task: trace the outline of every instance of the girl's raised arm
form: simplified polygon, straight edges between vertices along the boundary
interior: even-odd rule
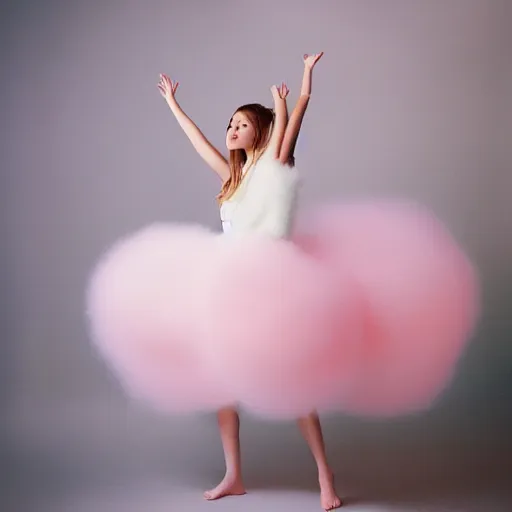
[[[288,120],[288,113],[286,100],[289,90],[285,83],[283,82],[280,87],[274,85],[271,89],[274,101],[274,111],[275,115],[274,124],[269,144],[269,149],[273,152],[273,156],[275,159],[279,159],[282,144],[284,135]]]
[[[179,124],[189,139],[196,150],[206,163],[216,172],[224,183],[230,176],[230,169],[229,164],[226,159],[207,139],[198,127],[185,113],[179,105],[175,97],[175,93],[178,86],[178,82],[173,82],[166,74],[161,74],[159,82],[157,86],[177,120]]]
[[[311,55],[304,55],[304,71],[301,92],[294,109],[287,124],[283,139],[279,156],[279,161],[285,165],[288,161],[293,154],[304,116],[310,99],[312,84],[312,77],[313,69],[317,61],[323,56],[323,51],[322,53]]]

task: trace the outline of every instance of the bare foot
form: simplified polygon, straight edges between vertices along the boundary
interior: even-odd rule
[[[245,488],[241,478],[239,477],[228,477],[227,474],[218,486],[204,493],[204,498],[209,501],[219,499],[228,496],[242,495],[246,494]]]
[[[334,479],[332,475],[327,475],[319,478],[320,488],[320,499],[322,508],[326,511],[336,509],[342,506],[341,500],[336,493],[334,486]]]

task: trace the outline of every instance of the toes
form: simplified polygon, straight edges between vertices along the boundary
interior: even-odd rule
[[[210,491],[206,491],[204,494],[204,497],[205,499],[210,501],[215,499],[215,492],[211,490]]]
[[[323,507],[325,511],[329,511],[334,510],[341,507],[342,506],[342,502],[340,498],[335,498],[331,500],[333,501],[328,502],[328,504],[324,504],[324,506]]]
[[[338,508],[341,507],[341,501],[338,497],[337,499],[335,499],[332,505],[329,510],[333,510]]]

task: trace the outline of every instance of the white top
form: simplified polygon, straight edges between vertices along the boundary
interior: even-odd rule
[[[237,206],[237,202],[235,199],[235,193],[231,198],[223,202],[220,208],[220,215],[222,223],[222,228],[224,233],[230,232],[232,228],[232,224],[231,220],[233,216]],[[247,172],[251,166],[248,160],[244,165],[242,169],[242,176],[245,176]]]
[[[272,156],[272,152],[268,147],[254,165],[246,164],[242,171],[244,177],[235,193],[227,200],[222,203],[220,210],[223,232],[232,234],[241,235],[249,233],[256,233],[279,238],[285,237],[289,234],[294,210],[298,184],[298,174],[296,169],[282,164]]]

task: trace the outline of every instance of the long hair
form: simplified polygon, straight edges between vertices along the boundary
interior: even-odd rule
[[[251,103],[239,107],[234,113],[232,117],[238,112],[243,112],[249,119],[255,130],[255,136],[252,149],[256,160],[268,143],[270,137],[275,115],[273,110],[257,103]],[[247,155],[244,149],[230,150],[229,160],[230,172],[230,176],[226,181],[217,197],[219,204],[228,199],[232,196],[239,186],[242,180],[242,170],[247,160]],[[231,117],[228,127],[231,122]]]

